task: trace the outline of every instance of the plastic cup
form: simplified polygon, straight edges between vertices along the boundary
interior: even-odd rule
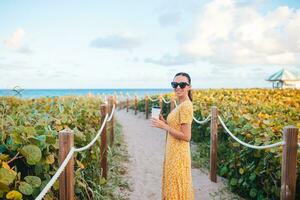
[[[156,106],[152,107],[152,112],[151,110],[152,115],[150,115],[154,118],[159,119],[159,116],[161,111],[160,107]]]

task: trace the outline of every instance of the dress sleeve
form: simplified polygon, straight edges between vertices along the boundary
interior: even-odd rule
[[[180,124],[182,124],[186,123],[191,124],[193,119],[193,107],[192,103],[187,103],[185,104],[180,107],[179,114],[179,120]]]

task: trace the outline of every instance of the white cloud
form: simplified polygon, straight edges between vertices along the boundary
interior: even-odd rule
[[[141,44],[140,40],[138,38],[126,35],[108,35],[110,36],[103,37],[99,37],[91,41],[90,46],[93,47],[100,48],[119,49],[131,50],[132,49],[140,46]]]
[[[24,37],[26,33],[22,28],[18,28],[14,33],[12,33],[10,37],[5,40],[4,39],[4,44],[7,48],[19,53],[23,54],[27,54],[28,55],[34,53],[28,44],[24,44]]]
[[[33,52],[29,46],[28,45],[24,45],[22,46],[19,48],[18,48],[17,52],[24,54],[25,54],[29,55],[33,53]]]
[[[4,43],[7,48],[13,49],[17,49],[21,47],[25,33],[26,32],[22,29],[20,28],[16,30],[9,38],[4,41]]]
[[[283,5],[263,15],[258,12],[255,7],[247,4],[244,7],[232,0],[214,0],[203,7],[196,26],[195,34],[192,39],[187,42],[183,45],[184,50],[189,54],[198,56],[202,58],[206,58],[213,62],[219,62],[242,65],[247,64],[257,64],[300,65],[300,9],[296,10]]]

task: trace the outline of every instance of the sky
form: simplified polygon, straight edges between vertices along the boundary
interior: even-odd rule
[[[190,74],[193,88],[232,88],[271,87],[271,83],[264,80],[270,75],[284,68],[300,75],[300,0],[283,1],[277,0],[209,0],[128,0],[124,1],[80,0],[49,1],[19,0],[0,0],[0,89],[10,89],[16,86],[23,88],[67,88],[170,88],[170,83],[177,72],[186,72]]]

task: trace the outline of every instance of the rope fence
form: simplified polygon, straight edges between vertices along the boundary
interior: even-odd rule
[[[108,106],[106,102],[104,105],[101,105],[101,114],[105,114],[101,118],[102,123],[101,126],[93,140],[85,146],[79,148],[71,146],[68,152],[63,159],[58,169],[47,184],[36,198],[36,200],[42,200],[43,198],[51,188],[59,177],[61,183],[61,179],[66,184],[59,184],[60,190],[60,199],[62,200],[73,199],[74,193],[74,186],[73,181],[74,171],[74,162],[70,163],[70,161],[73,157],[74,153],[84,151],[88,149],[95,144],[101,135],[101,147],[100,151],[103,156],[101,159],[101,167],[102,175],[106,180],[107,176],[107,155],[106,132],[106,124],[111,121],[113,126],[113,118],[115,110],[115,103],[113,102],[113,98],[109,98]],[[64,145],[59,147],[60,154],[60,158],[63,151],[65,151],[64,146],[65,142],[69,143],[73,143],[73,134],[70,129],[66,129],[59,132],[59,137],[60,143]],[[72,174],[70,174],[70,170],[68,170],[67,165],[69,165],[72,164],[71,167]],[[110,115],[107,112],[108,107],[111,110]],[[71,176],[73,179],[66,179],[67,176]],[[66,183],[65,180],[71,180]],[[65,177],[61,176],[65,173]],[[68,140],[71,138],[72,141]]]
[[[212,182],[217,182],[217,148],[218,122],[219,122],[227,134],[237,142],[245,147],[258,150],[272,148],[281,146],[283,147],[281,172],[281,200],[291,200],[295,199],[296,180],[297,174],[297,151],[300,147],[300,143],[298,141],[298,135],[299,129],[294,126],[288,126],[284,127],[283,132],[283,136],[282,140],[273,144],[263,145],[255,145],[244,142],[234,135],[229,129],[226,125],[224,121],[218,113],[218,110],[214,105],[211,109],[211,113],[203,120],[201,121],[195,118],[193,114],[193,119],[196,123],[200,124],[204,124],[210,121],[210,136],[211,140],[210,149],[210,171],[209,175]],[[113,114],[117,105],[119,104],[120,108],[124,108],[126,103],[126,107],[127,113],[129,108],[129,102],[133,101],[134,111],[135,115],[137,114],[138,106],[138,102],[142,99],[136,95],[133,97],[126,93],[126,101],[125,103],[124,98],[121,93],[119,100],[117,100],[117,96],[115,92],[114,99],[114,103],[112,107],[110,107],[111,114],[110,116],[106,115],[105,122],[104,124],[109,121],[113,118]],[[148,119],[149,111],[149,99],[152,103],[158,101],[161,108],[163,108],[163,103],[168,104],[170,103],[170,112],[174,109],[179,106],[173,97],[169,100],[165,99],[161,93],[158,98],[154,99],[148,95],[145,96],[145,109],[146,119]],[[80,149],[85,149],[89,147],[76,148],[72,147],[66,157],[63,163],[61,164],[62,168],[66,167],[67,163],[71,158],[74,152]],[[52,177],[56,180],[59,175],[56,174]],[[105,95],[103,98],[105,102],[107,102],[107,98]],[[56,173],[61,173],[61,167]],[[49,184],[50,189],[53,184]],[[100,132],[102,131],[100,128]]]
[[[211,117],[211,115],[208,115],[207,118],[201,121],[197,120],[193,115],[193,120],[197,123],[203,125],[201,124],[205,124],[210,121]]]
[[[297,176],[296,167],[297,169],[297,151],[300,147],[300,143],[298,143],[298,135],[299,129],[293,126],[288,126],[284,127],[283,132],[283,139],[280,141],[273,144],[263,145],[253,145],[242,141],[233,134],[225,124],[222,118],[218,114],[218,110],[214,105],[211,109],[211,113],[205,119],[201,121],[196,119],[193,114],[193,119],[196,123],[200,124],[204,124],[210,121],[210,135],[211,139],[210,150],[210,171],[209,175],[212,182],[217,182],[217,147],[218,123],[219,121],[227,134],[240,144],[246,147],[258,150],[283,146],[282,162],[281,185],[281,200],[294,200],[296,192],[296,181],[295,177]],[[178,106],[177,102],[172,98],[168,101],[161,95],[156,99],[152,99],[150,95],[145,95],[145,109],[146,119],[148,119],[148,115],[149,109],[148,107],[149,101],[154,102],[158,101],[161,108],[163,107],[163,103],[167,104],[171,103],[170,110],[171,111]],[[137,99],[135,96],[134,103],[135,115],[137,111]],[[128,103],[129,99],[127,97],[127,113],[128,111]]]
[[[264,149],[271,148],[279,146],[284,145],[284,142],[283,141],[268,145],[260,146],[252,145],[244,142],[240,140],[232,133],[231,132],[227,127],[224,122],[220,116],[218,116],[218,118],[223,127],[230,136],[239,143],[247,147],[255,149]]]
[[[168,101],[164,99],[166,98],[162,97],[162,101],[163,99],[164,103],[168,104],[171,103],[171,100]]]
[[[153,102],[155,102],[159,100],[158,98],[156,99],[152,99],[151,96],[148,96],[149,100]]]

